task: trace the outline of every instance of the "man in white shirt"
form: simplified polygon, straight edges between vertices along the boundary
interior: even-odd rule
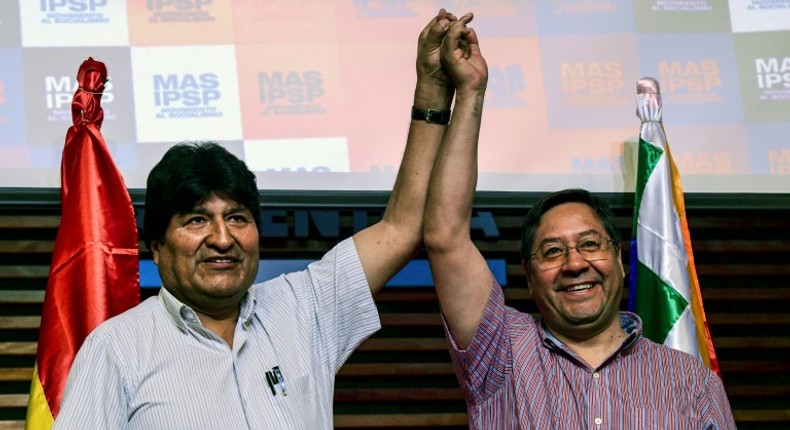
[[[447,132],[454,89],[440,62],[440,44],[454,16],[441,10],[420,33],[416,66],[417,80],[407,143],[399,173],[382,220],[346,239],[306,269],[253,286],[259,259],[260,200],[254,176],[241,161],[215,143],[180,144],[169,150],[148,177],[144,230],[163,284],[159,295],[100,325],[84,342],[72,367],[59,414],[55,422],[55,429],[249,428],[308,429],[332,428],[332,402],[335,374],[357,345],[381,327],[372,296],[415,255],[422,242],[422,222],[429,177],[441,142]]]

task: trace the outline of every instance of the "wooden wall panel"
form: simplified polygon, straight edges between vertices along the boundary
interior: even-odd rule
[[[689,221],[704,303],[723,373],[724,382],[740,429],[790,428],[790,282],[790,197],[774,197],[767,203],[740,204],[733,198],[723,202],[715,196],[687,196]],[[450,364],[439,316],[435,292],[429,287],[417,288],[386,288],[377,298],[383,329],[364,342],[341,370],[336,382],[335,408],[337,428],[466,429],[466,409]],[[23,429],[47,273],[59,220],[59,206],[51,193],[43,199],[29,198],[9,199],[14,193],[0,195],[0,429]],[[283,236],[262,238],[263,259],[314,259],[363,224],[373,223],[380,215],[385,198],[350,198],[353,205],[345,204],[343,195],[312,207],[309,195],[264,205],[264,213],[277,213],[271,218],[289,232]],[[531,313],[537,310],[526,288],[517,251],[522,215],[534,198],[520,199],[508,196],[482,200],[476,211],[492,218],[498,234],[487,236],[480,228],[472,234],[485,257],[506,259],[507,270],[506,300],[510,305]],[[296,210],[306,212],[322,210],[338,214],[337,232],[327,234],[308,222],[307,232],[297,229]],[[630,237],[631,213],[627,196],[610,196],[624,239]],[[628,244],[624,241],[623,263],[628,264]],[[132,195],[139,211],[141,198],[139,193]],[[151,257],[141,242],[141,257]],[[155,294],[155,290],[145,290],[144,295]]]

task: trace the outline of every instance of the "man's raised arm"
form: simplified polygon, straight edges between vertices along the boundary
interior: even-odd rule
[[[428,120],[411,119],[406,147],[396,180],[382,220],[354,235],[354,241],[373,295],[414,256],[422,244],[422,232],[425,203],[430,175],[440,145],[447,128],[446,121],[437,120],[429,115]],[[430,109],[439,112],[450,112],[454,89],[450,80],[441,65],[441,42],[451,22],[456,18],[442,9],[420,33],[416,63],[417,77],[413,106],[419,112]],[[410,110],[404,107],[404,119]]]
[[[477,150],[484,96],[488,75],[487,65],[480,51],[478,40],[474,30],[466,26],[474,17],[468,13],[451,24],[442,45],[442,61],[456,88],[456,99],[451,122],[442,144],[432,174],[427,200],[424,239],[442,311],[450,331],[459,348],[466,348],[471,340],[481,319],[492,285],[493,278],[484,259],[471,240],[470,233],[470,220],[477,179]]]

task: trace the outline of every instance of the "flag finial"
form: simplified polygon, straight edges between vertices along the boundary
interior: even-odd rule
[[[643,77],[637,81],[637,94],[660,94],[660,89],[659,84],[657,80],[651,77]]]

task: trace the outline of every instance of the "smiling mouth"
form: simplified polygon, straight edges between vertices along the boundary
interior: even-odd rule
[[[230,264],[238,262],[238,260],[234,258],[228,257],[216,257],[214,258],[209,258],[205,259],[202,261],[203,263],[216,264]]]
[[[586,283],[573,285],[565,288],[560,289],[559,291],[564,292],[574,292],[585,291],[591,289],[595,284],[591,282],[590,283]]]

